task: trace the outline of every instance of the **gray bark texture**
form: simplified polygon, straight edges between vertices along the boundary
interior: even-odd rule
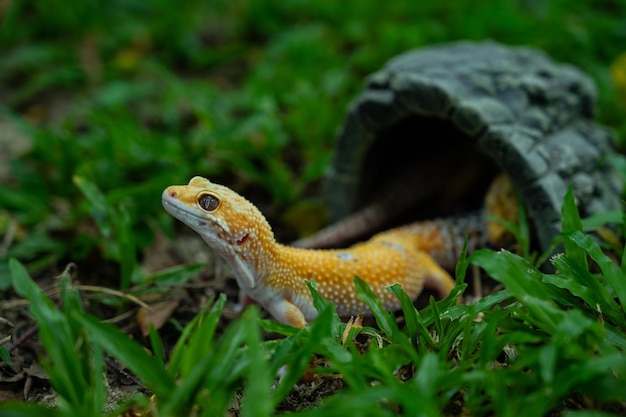
[[[614,136],[610,130],[595,123],[593,119],[597,92],[590,78],[572,65],[557,64],[540,51],[525,47],[510,47],[489,41],[485,42],[460,42],[429,47],[404,53],[390,60],[382,69],[368,77],[364,90],[352,101],[338,136],[333,162],[326,178],[324,193],[334,220],[340,219],[378,195],[394,172],[402,172],[402,165],[425,165],[428,161],[441,160],[437,167],[426,174],[418,169],[416,188],[427,187],[436,176],[469,178],[480,178],[476,171],[493,172],[504,169],[519,191],[534,226],[540,246],[545,249],[560,230],[560,213],[564,195],[571,183],[582,217],[608,210],[620,209],[623,180],[605,158],[614,151]],[[444,194],[463,180],[448,180],[439,194]],[[478,160],[470,169],[457,161]]]

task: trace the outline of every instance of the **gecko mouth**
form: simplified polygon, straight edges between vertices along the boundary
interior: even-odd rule
[[[220,240],[228,245],[240,247],[245,244],[250,239],[250,234],[246,232],[242,233],[238,236],[233,236],[227,231],[217,222],[211,220],[199,214],[194,210],[179,202],[176,198],[172,197],[167,193],[163,193],[162,203],[165,210],[174,217],[186,224],[193,229],[200,231],[194,224],[203,230],[209,228],[213,230],[214,235]],[[193,222],[189,220],[194,219]]]
[[[177,204],[177,200],[174,200],[169,196],[164,195],[162,199],[162,204],[166,211],[172,215],[176,217],[175,214],[181,213],[185,213],[193,216],[198,217],[196,214],[189,210],[184,206],[180,204]]]

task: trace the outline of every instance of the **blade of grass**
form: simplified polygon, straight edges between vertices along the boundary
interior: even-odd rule
[[[498,328],[505,318],[509,313],[503,309],[489,315],[488,319],[482,324],[477,325],[470,331],[472,343],[472,351],[477,348],[479,344],[481,344],[478,356],[480,363],[485,364],[492,363],[501,350],[500,342],[498,344]]]
[[[202,399],[198,398],[198,394],[203,388],[203,382],[208,379],[207,375],[211,368],[214,358],[212,354],[206,354],[199,358],[195,358],[194,362],[197,366],[189,371],[190,372],[181,378],[177,386],[160,402],[158,407],[160,411],[159,415],[189,415],[191,407],[202,405]],[[214,415],[221,415],[217,411],[223,407],[219,406],[224,402],[224,399],[219,399],[216,395],[216,402],[210,406],[215,411]],[[229,333],[223,337],[232,337]],[[222,381],[226,385],[228,381]]]
[[[10,259],[9,264],[12,276],[13,285],[17,292],[29,300],[31,312],[38,322],[40,339],[49,355],[51,362],[46,361],[42,363],[53,385],[63,399],[67,402],[68,406],[84,404],[86,391],[89,382],[84,379],[80,361],[73,348],[78,335],[73,334],[72,329],[66,317],[46,296],[30,277],[24,266],[15,259]]]
[[[297,335],[300,331],[300,329],[294,327],[287,324],[281,323],[274,320],[269,319],[267,320],[260,320],[260,324],[263,329],[268,332],[273,332],[287,337]]]
[[[406,389],[410,392],[419,392],[420,400],[417,404],[411,397],[399,396],[398,400],[408,408],[409,414],[414,415],[418,413],[424,413],[424,415],[436,415],[440,412],[439,405],[437,401],[441,396],[438,391],[439,385],[439,381],[443,373],[440,368],[439,357],[432,352],[426,352],[420,363],[415,375],[410,382],[414,389]]]
[[[107,397],[107,388],[103,377],[106,373],[106,369],[104,353],[98,345],[91,343],[89,345],[85,344],[85,349],[87,352],[85,355],[91,358],[91,366],[89,369],[90,384],[87,388],[90,392],[91,403],[89,406],[93,413],[101,414],[101,412],[104,407]]]
[[[334,304],[329,301],[322,298],[319,294],[316,286],[315,281],[309,281],[305,281],[308,288],[311,293],[313,298],[313,302],[314,306],[318,313],[327,309],[331,310],[332,322],[331,320],[332,326],[331,333],[334,338],[338,338],[341,333],[341,320],[337,314]]]
[[[137,265],[135,240],[132,230],[132,222],[131,217],[128,211],[123,205],[111,206],[107,201],[105,196],[96,184],[81,176],[75,175],[73,178],[74,183],[88,201],[91,214],[98,226],[103,236],[108,237],[113,234],[115,244],[115,248],[113,256],[120,264],[121,269],[120,288],[124,290],[130,288],[131,281]]]
[[[11,363],[11,357],[9,353],[9,352],[5,346],[0,346],[0,361],[6,362],[7,363]]]
[[[604,324],[606,335],[606,339],[613,345],[622,350],[626,350],[626,335],[623,327],[615,327],[608,323]]]
[[[3,417],[65,417],[61,411],[56,409],[47,407],[39,404],[32,404],[13,401],[9,401],[4,403],[0,404],[0,414]]]
[[[481,248],[469,257],[473,263],[482,268],[493,278],[505,285],[506,289],[528,308],[529,314],[549,332],[553,333],[557,326],[557,317],[552,314],[561,311],[554,307],[552,293],[542,281],[543,274],[525,259],[506,251],[495,252]]]
[[[104,237],[110,236],[112,230],[110,220],[108,216],[109,208],[104,195],[96,185],[82,176],[73,176],[73,182],[90,204],[90,212],[93,218],[97,223],[100,230]]]
[[[613,321],[617,323],[623,322],[623,317],[621,309],[612,296],[600,282],[598,278],[586,270],[566,256],[555,256],[552,260],[553,265],[560,271],[559,275],[545,275],[544,281],[564,289],[583,300],[595,311],[599,306],[601,314],[605,314]]]
[[[274,352],[271,369],[276,372],[286,364],[286,372],[281,378],[278,385],[273,392],[273,401],[275,406],[290,392],[309,364],[312,355],[317,351],[322,351],[325,340],[330,338],[332,324],[334,319],[332,310],[327,308],[321,311],[318,317],[309,326],[299,330],[294,336],[285,339],[284,345],[277,347]]]
[[[193,368],[193,364],[185,360],[185,357],[191,356],[197,358],[212,347],[214,334],[218,324],[221,313],[226,302],[226,296],[222,293],[214,304],[207,303],[204,310],[195,317],[184,329],[182,334],[179,338],[170,356],[167,368],[169,374],[174,378],[189,372],[189,367]],[[202,335],[201,338],[194,338],[194,335]],[[210,310],[207,314],[206,311],[210,306]]]
[[[594,242],[592,238],[580,231],[576,231],[565,234],[565,238],[574,244],[589,255],[594,260],[601,270],[603,277],[615,292],[620,302],[621,307],[624,312],[626,307],[626,276],[618,266],[614,264],[612,260],[604,254],[598,244]]]
[[[196,277],[206,268],[206,263],[195,263],[193,264],[184,264],[161,270],[147,276],[143,284],[154,284],[159,290],[164,286],[179,286]]]
[[[87,315],[78,315],[74,318],[83,325],[87,330],[93,342],[99,345],[108,353],[129,368],[132,372],[136,374],[143,383],[158,396],[165,398],[171,393],[175,386],[175,382],[167,373],[163,368],[158,366],[158,360],[149,355],[144,348],[129,336],[110,324],[102,322],[94,318]]]
[[[335,395],[325,400],[320,406],[299,412],[294,416],[303,417],[351,416],[364,416],[387,417],[397,416],[398,412],[393,410],[393,405],[389,403],[389,398],[395,395],[394,389],[386,386],[381,386],[366,390],[353,390]],[[415,399],[418,394],[414,394],[411,398]]]
[[[137,265],[135,241],[132,230],[132,223],[130,215],[127,208],[120,206],[115,209],[110,209],[114,236],[117,248],[117,256],[121,267],[120,280],[120,287],[123,291],[129,288]]]
[[[242,405],[242,415],[246,417],[264,417],[270,415],[273,408],[272,398],[270,394],[270,388],[272,384],[273,377],[270,373],[270,369],[268,359],[264,347],[259,327],[259,316],[257,308],[250,308],[245,310],[241,318],[245,332],[247,336],[246,341],[248,350],[246,354],[249,365],[246,371],[246,385],[243,404]]]
[[[418,347],[418,342],[423,339],[429,347],[435,348],[437,344],[431,335],[423,321],[421,315],[414,305],[412,301],[400,285],[396,283],[389,287],[392,292],[397,296],[401,303],[403,313],[405,318],[406,326],[412,345],[416,350]]]
[[[441,338],[444,334],[443,324],[441,318],[441,313],[438,305],[434,297],[432,295],[429,299],[429,306],[432,312],[432,315],[434,319],[434,323],[437,333],[440,337],[439,343],[441,342]],[[440,346],[437,347],[440,348]]]
[[[471,262],[469,261],[468,256],[467,250],[468,244],[468,236],[465,236],[463,248],[461,252],[455,268],[455,284],[459,285],[465,282],[465,278],[467,273],[467,270]]]
[[[232,325],[228,326],[225,332],[218,340],[214,348],[209,355],[212,359],[209,366],[204,373],[206,377],[203,384],[203,388],[208,390],[212,396],[211,403],[220,404],[215,410],[219,412],[219,415],[223,415],[235,394],[241,381],[245,380],[246,374],[250,368],[250,347],[246,346],[249,325],[258,326],[258,322],[254,320],[250,323],[246,321],[258,316],[257,306],[251,306],[246,310],[254,310],[246,313]],[[254,349],[261,349],[257,345]],[[256,352],[262,356],[263,352]]]
[[[581,219],[583,230],[588,232],[595,230],[604,225],[608,223],[623,224],[624,218],[623,220],[624,212],[619,210],[612,210],[614,211],[609,211],[597,213],[583,219]]]
[[[532,294],[533,296],[543,300],[552,300],[552,293],[541,282],[543,274],[534,267],[531,263],[520,257],[510,252],[503,250],[496,252],[485,249],[481,249],[472,254],[470,257],[471,262],[482,268],[492,277],[505,285],[506,289],[516,298],[521,299],[527,295]]]
[[[575,203],[572,186],[570,185],[563,200],[563,205],[561,210],[562,220],[562,229],[563,233],[582,231],[583,227],[577,207]],[[587,258],[585,252],[582,248],[570,241],[564,239],[563,243],[566,254],[583,268],[588,270]]]
[[[584,391],[595,398],[606,401],[623,401],[626,390],[626,381],[624,377],[626,374],[626,358],[623,353],[617,351],[612,353],[601,356],[586,357],[582,359],[565,374],[562,376],[575,382],[575,388],[579,391]]]
[[[369,285],[364,281],[358,277],[354,276],[353,280],[356,287],[357,297],[369,307],[378,325],[390,339],[394,340],[399,337],[402,337],[394,317],[384,309],[380,300],[373,292]]]
[[[159,367],[165,368],[165,354],[163,344],[159,335],[157,331],[152,323],[150,323],[149,328],[149,339],[153,354],[156,361]]]
[[[181,369],[185,371],[180,373],[178,385],[168,394],[167,399],[159,408],[162,415],[187,415],[195,404],[210,415],[223,415],[237,388],[233,383],[242,377],[238,358],[240,350],[246,339],[246,330],[241,321],[237,320],[227,327],[223,335],[211,347],[205,338],[206,332],[212,332],[212,322],[205,326],[204,322],[192,333],[188,342],[189,350],[185,349]],[[205,342],[203,351],[197,350],[201,342]],[[203,392],[209,393],[208,398],[199,395]]]

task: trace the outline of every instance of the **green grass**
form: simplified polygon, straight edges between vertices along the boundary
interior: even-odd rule
[[[32,314],[40,325],[40,337],[47,353],[43,363],[60,398],[58,409],[22,404],[0,404],[0,411],[9,415],[102,416],[104,396],[103,354],[109,354],[129,368],[156,397],[154,403],[139,395],[130,403],[161,416],[175,415],[224,416],[236,395],[242,393],[241,413],[245,416],[267,416],[273,413],[306,369],[313,354],[324,357],[329,366],[312,369],[321,375],[339,374],[347,387],[313,408],[292,414],[303,416],[342,415],[413,415],[434,416],[451,413],[457,402],[471,415],[536,416],[567,409],[568,399],[585,405],[586,413],[570,408],[566,415],[602,415],[620,404],[623,411],[626,388],[626,321],[626,264],[618,266],[603,254],[598,244],[584,234],[571,191],[566,197],[563,212],[563,233],[555,240],[566,249],[551,259],[559,274],[545,274],[522,257],[505,251],[481,250],[460,261],[457,272],[457,286],[450,296],[418,311],[398,285],[389,288],[400,298],[406,325],[399,326],[394,316],[385,311],[367,284],[355,277],[358,296],[372,309],[378,328],[351,327],[345,338],[346,324],[339,320],[332,305],[318,296],[314,286],[310,286],[320,315],[308,328],[299,330],[271,321],[260,321],[256,307],[250,307],[221,334],[215,332],[226,298],[220,297],[186,326],[166,362],[158,334],[151,334],[153,355],[112,325],[106,324],[84,312],[68,276],[61,278],[63,308],[59,309],[45,296],[18,261],[10,261],[14,288],[30,301]],[[464,277],[470,264],[476,265],[505,286],[471,305],[458,305],[455,298],[465,290]],[[277,340],[263,341],[263,331],[272,331],[285,336]],[[589,272],[588,258],[598,265],[599,273]],[[409,369],[404,381],[397,376],[398,369]],[[365,351],[355,338],[369,339]],[[287,369],[276,385],[275,377],[280,369]]]
[[[20,232],[0,259],[0,290],[10,286],[7,262],[10,257],[20,258],[33,272],[67,260],[80,260],[97,253],[121,265],[124,270],[114,284],[122,288],[145,278],[133,259],[152,242],[155,229],[164,229],[172,236],[173,220],[162,211],[157,197],[166,185],[185,182],[196,173],[232,184],[235,178],[262,199],[271,200],[278,211],[301,204],[308,207],[328,163],[336,131],[344,116],[346,106],[362,87],[364,77],[382,66],[387,59],[408,49],[459,39],[495,39],[511,45],[525,44],[541,48],[558,60],[573,63],[589,73],[599,86],[599,121],[615,128],[622,143],[626,132],[626,84],[612,84],[610,67],[623,72],[624,21],[617,18],[626,12],[621,2],[525,2],[491,0],[478,5],[473,1],[437,2],[350,3],[247,0],[175,3],[166,1],[114,0],[106,2],[71,0],[60,3],[44,0],[12,2],[3,12],[0,33],[0,86],[3,92],[0,114],[33,145],[28,153],[10,161],[12,176],[0,190],[0,231],[16,223]],[[80,185],[90,183],[99,190],[98,202]],[[87,233],[94,221],[101,229],[96,233]],[[123,219],[111,224],[112,213],[120,213]]]
[[[214,328],[225,301],[219,297],[183,330],[173,352],[165,352],[156,330],[149,337],[151,351],[86,312],[69,277],[62,277],[63,305],[57,309],[30,280],[72,260],[81,263],[81,272],[107,262],[116,268],[109,274],[96,273],[101,284],[141,294],[175,288],[198,275],[203,265],[188,265],[148,274],[140,258],[159,230],[174,238],[176,222],[161,209],[160,194],[164,187],[200,174],[229,184],[237,182],[246,195],[271,207],[272,223],[279,225],[285,210],[308,205],[315,197],[348,102],[361,90],[364,78],[395,55],[408,49],[460,39],[494,39],[510,45],[530,45],[544,50],[556,60],[576,64],[592,77],[599,88],[598,121],[615,129],[622,146],[626,136],[626,74],[624,3],[617,1],[569,1],[347,2],[229,0],[170,2],[163,0],[62,1],[14,1],[1,11],[0,120],[19,130],[31,150],[6,162],[11,174],[0,187],[0,235],[13,234],[13,240],[0,251],[0,295],[14,291],[30,300],[46,355],[42,359],[60,399],[58,409],[14,403],[0,405],[2,416],[100,416],[103,412],[105,391],[102,376],[104,355],[111,355],[133,371],[157,397],[156,405],[140,396],[132,401],[161,415],[187,415],[192,407],[200,415],[223,415],[235,396],[242,395],[243,415],[273,415],[306,369],[313,354],[326,358],[330,366],[315,370],[321,375],[342,374],[347,388],[301,415],[459,415],[544,415],[569,404],[584,405],[584,410],[569,409],[568,415],[599,415],[625,396],[625,257],[616,267],[583,232],[609,222],[623,224],[623,213],[605,213],[581,223],[570,195],[563,209],[564,234],[557,241],[566,252],[548,259],[560,273],[543,273],[536,268],[524,221],[514,228],[524,256],[483,250],[459,262],[456,293],[460,293],[470,264],[480,268],[505,287],[471,305],[456,305],[450,297],[417,312],[399,288],[390,289],[402,300],[405,325],[400,327],[358,280],[359,294],[374,310],[378,329],[350,327],[346,341],[341,343],[345,327],[322,300],[315,299],[322,314],[309,328],[300,331],[260,319],[253,307],[221,334]],[[108,296],[104,302],[123,311],[128,301]],[[288,372],[276,386],[274,376],[284,364]],[[264,342],[268,330],[285,337]],[[409,378],[402,382],[394,375],[408,369]],[[624,159],[616,158],[615,164],[625,173]],[[0,359],[8,360],[8,352],[0,346]],[[613,251],[624,253],[618,241]],[[363,338],[370,348],[361,352]]]

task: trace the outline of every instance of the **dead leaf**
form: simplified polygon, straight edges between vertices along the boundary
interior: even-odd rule
[[[180,298],[173,299],[164,301],[150,305],[150,309],[141,307],[137,313],[137,322],[141,330],[141,332],[144,337],[149,334],[150,325],[154,326],[154,328],[158,330],[165,324],[172,314],[180,304]]]
[[[157,229],[155,232],[155,237],[154,242],[145,250],[142,267],[148,272],[151,273],[177,265],[180,262],[172,257],[171,252],[172,242],[167,238],[163,232]]]
[[[48,376],[39,362],[33,362],[30,366],[26,367],[23,368],[27,375],[33,377],[43,380],[49,380]]]

